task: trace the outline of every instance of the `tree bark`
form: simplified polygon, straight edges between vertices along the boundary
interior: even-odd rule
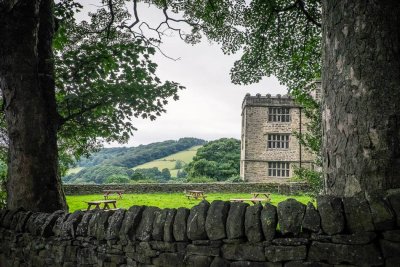
[[[323,149],[325,185],[326,193],[341,196],[352,196],[359,192],[400,187],[400,46],[400,1],[396,0],[323,0],[323,7],[323,119]]]
[[[8,208],[12,209],[22,207],[29,210],[50,212],[56,210],[67,208],[58,171],[57,134],[58,118],[56,107],[54,77],[54,66],[52,48],[52,42],[54,29],[53,16],[53,0],[31,0],[29,1],[5,1],[0,4],[0,35],[3,39],[0,43],[0,86],[3,94],[4,108],[9,137],[9,154],[7,188],[8,197],[7,202]]]

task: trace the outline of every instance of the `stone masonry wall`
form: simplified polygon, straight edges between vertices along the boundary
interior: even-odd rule
[[[303,132],[307,130],[306,125],[309,121],[304,114],[300,112],[300,107],[294,103],[292,98],[285,96],[277,96],[275,97],[258,95],[254,96],[246,95],[243,102],[242,119],[241,176],[244,180],[252,182],[273,181],[279,180],[288,182],[289,178],[268,177],[268,161],[282,161],[291,163],[290,177],[292,176],[294,167],[300,160],[300,145],[298,140],[293,133],[295,131],[300,132],[300,123]],[[267,149],[267,143],[268,134],[290,134],[289,141],[289,149]],[[286,107],[290,108],[290,122],[268,122],[269,107]],[[314,156],[303,146],[301,149],[301,157],[302,163],[310,164],[314,160]]]
[[[223,192],[240,193],[263,192],[286,194],[295,194],[307,191],[308,189],[306,184],[300,183],[280,184],[282,183],[193,183],[171,184],[153,184],[110,184],[96,185],[92,184],[78,185],[63,185],[63,188],[66,195],[102,194],[103,190],[116,189],[120,189],[125,190],[125,193],[165,193],[182,192],[185,190],[201,190],[207,193],[218,193]]]
[[[64,266],[99,266],[103,267],[116,266],[196,266],[231,267],[252,266],[286,267],[309,266],[400,266],[400,191],[389,193],[382,198],[382,193],[341,199],[330,196],[322,196],[317,199],[318,211],[312,203],[305,205],[293,199],[289,199],[274,206],[268,203],[264,206],[216,201],[210,203],[203,201],[193,208],[161,209],[154,207],[133,206],[127,210],[122,209],[109,211],[97,210],[84,212],[78,211],[70,214],[59,211],[50,214],[18,210],[0,210],[0,266]]]

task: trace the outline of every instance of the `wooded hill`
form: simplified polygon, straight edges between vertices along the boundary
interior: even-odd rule
[[[105,148],[87,158],[80,160],[77,164],[78,167],[85,167],[81,171],[63,177],[63,182],[72,183],[96,183],[100,184],[104,182],[106,178],[113,174],[127,176],[131,176],[132,168],[145,163],[174,154],[192,147],[205,144],[205,140],[194,138],[182,138],[178,140],[169,140],[161,142],[152,143],[147,145],[142,145],[135,147],[127,147]]]

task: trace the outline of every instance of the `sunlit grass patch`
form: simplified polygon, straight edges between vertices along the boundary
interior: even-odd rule
[[[120,199],[115,195],[110,195],[110,199],[117,199],[117,208],[128,208],[134,205],[138,205],[155,206],[161,208],[172,208],[185,207],[190,208],[197,204],[202,200],[188,199],[184,193],[147,193],[145,194],[124,194],[122,199]],[[101,193],[97,195],[88,195],[66,196],[69,207],[71,213],[76,210],[86,210],[87,208],[85,201],[92,201],[105,199]],[[250,198],[253,196],[248,193],[206,193],[207,197],[207,201],[211,202],[214,200],[222,200],[229,201],[229,199],[242,198]],[[311,198],[305,195],[293,196],[274,194],[270,195],[272,205],[276,205],[280,202],[289,198],[293,198],[305,204],[311,200]]]

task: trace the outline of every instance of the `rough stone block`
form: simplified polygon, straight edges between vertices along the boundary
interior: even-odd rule
[[[287,234],[297,236],[301,233],[301,226],[304,215],[306,208],[306,206],[294,199],[288,199],[279,203],[277,207],[278,219],[280,227],[281,232],[285,235]]]
[[[230,260],[247,261],[245,260],[254,261],[264,261],[266,260],[264,251],[264,247],[262,245],[258,244],[251,245],[247,243],[248,244],[225,244],[223,245],[221,250],[223,258]]]
[[[13,210],[9,210],[4,216],[2,222],[2,226],[7,229],[11,229],[11,227],[14,216],[16,216],[18,213],[23,212],[23,209],[15,209]]]
[[[174,219],[173,230],[173,235],[175,240],[178,241],[186,241],[188,240],[187,233],[187,222],[190,211],[189,209],[185,208],[178,208]]]
[[[383,232],[383,238],[387,240],[396,242],[400,242],[400,230],[390,230],[392,231],[387,231]]]
[[[77,210],[68,217],[66,221],[65,220],[61,226],[60,232],[60,236],[65,237],[63,238],[71,237],[75,238],[76,236],[76,230],[78,225],[82,219],[84,212]]]
[[[322,230],[329,235],[332,235],[340,233],[344,230],[345,222],[343,211],[342,203],[341,199],[331,196],[318,196],[317,199],[317,204],[319,213],[321,217],[321,222]]]
[[[230,264],[230,267],[282,267],[282,263],[263,262],[261,262],[243,261],[235,261]]]
[[[33,213],[30,211],[25,212],[19,213],[19,215],[18,222],[16,222],[15,227],[15,231],[18,232],[24,232],[26,225],[27,222],[29,218]]]
[[[212,256],[219,256],[220,254],[220,250],[218,247],[204,246],[198,246],[189,244],[186,249],[186,253],[189,254],[197,255]]]
[[[208,210],[205,225],[207,235],[210,240],[217,240],[225,238],[226,236],[225,226],[229,210],[230,204],[231,203],[219,200],[214,200],[211,204]]]
[[[273,239],[275,237],[278,220],[277,213],[277,208],[269,203],[267,203],[264,207],[261,212],[261,223],[264,236],[265,240],[269,241]]]
[[[174,243],[159,241],[151,241],[149,242],[152,249],[163,252],[175,252],[177,251],[176,244]]]
[[[245,235],[244,227],[245,217],[246,210],[249,205],[250,204],[238,202],[234,202],[229,205],[231,206],[230,207],[226,223],[226,230],[227,238],[230,239],[236,239],[243,238]]]
[[[172,242],[174,241],[173,232],[173,225],[176,213],[176,209],[167,209],[167,214],[164,226],[164,231],[163,240],[167,242]]]
[[[125,216],[126,210],[124,209],[118,209],[109,217],[108,222],[108,226],[106,232],[106,237],[105,235],[106,240],[114,240],[119,238],[119,232],[122,226],[123,221]]]
[[[159,240],[159,241],[163,240],[164,232],[164,228],[168,212],[168,210],[167,209],[164,209],[156,211],[155,218],[153,223],[152,238],[154,240]]]
[[[214,257],[213,261],[211,262],[210,267],[229,267],[230,265],[228,261],[220,257]]]
[[[389,258],[398,257],[400,254],[400,243],[398,242],[394,242],[386,240],[380,240],[380,244],[381,248],[384,258]]]
[[[131,206],[126,212],[124,218],[122,222],[120,231],[119,232],[119,236],[120,240],[129,240],[134,241],[136,238],[136,230],[141,220],[144,207],[142,206]]]
[[[272,240],[272,244],[280,246],[295,246],[306,245],[309,243],[309,239],[305,238],[277,238]]]
[[[136,239],[140,240],[141,241],[147,241],[151,240],[151,237],[153,229],[153,222],[155,218],[156,214],[156,212],[160,210],[159,208],[155,207],[145,207],[143,212],[142,214],[142,218],[137,228],[136,235]]]
[[[184,263],[184,257],[182,254],[176,253],[163,253],[159,255],[159,257],[153,259],[153,261],[152,261],[155,266],[172,267],[183,267],[187,266]]]
[[[367,200],[369,204],[373,222],[376,230],[380,231],[394,229],[396,222],[395,215],[393,211],[390,206],[390,204],[383,199],[384,192],[375,192],[371,193],[366,193],[365,195]]]
[[[359,266],[370,266],[381,265],[383,264],[383,260],[379,250],[374,244],[360,245],[351,245],[337,244],[316,242],[312,242],[312,243],[309,249],[308,257],[307,261],[314,262],[327,262],[331,264],[353,264]]]
[[[247,207],[245,215],[245,233],[247,238],[249,242],[259,242],[263,240],[263,237],[261,221],[261,214],[262,206],[259,204],[255,204],[255,205]]]
[[[186,257],[185,260],[187,266],[196,267],[209,267],[212,261],[211,257],[198,255],[190,255]]]
[[[289,261],[284,264],[284,267],[333,267],[333,265],[328,264],[324,263],[316,262],[312,262],[294,261]],[[341,267],[339,266],[334,266],[336,267]]]
[[[45,228],[47,230],[46,233],[46,234],[51,235],[51,228],[49,229],[46,224],[48,217],[51,217],[51,214],[45,213],[39,213],[38,215],[32,223],[32,225],[29,225],[29,232],[34,235],[38,235],[37,236],[41,235]],[[51,222],[51,225],[54,225],[54,222]]]
[[[91,218],[95,210],[85,211],[80,222],[77,226],[76,233],[77,236],[87,236],[88,232],[89,224]]]
[[[356,233],[361,232],[372,231],[374,230],[374,226],[372,221],[372,217],[369,206],[367,200],[363,196],[359,195],[360,196],[348,197],[343,198],[344,212],[345,210],[346,225],[348,229],[351,233]]]
[[[300,246],[269,246],[265,248],[265,253],[267,260],[273,262],[288,261],[303,260],[306,258],[307,254],[307,250],[306,246],[302,245]]]
[[[390,204],[392,209],[394,212],[396,216],[396,223],[400,228],[400,190],[394,190],[389,192],[387,198]]]
[[[303,230],[307,230],[313,232],[319,232],[321,229],[321,220],[320,216],[318,212],[315,208],[313,204],[310,202],[308,202],[305,213],[302,223],[302,228]]]
[[[190,213],[187,222],[187,235],[190,240],[202,240],[207,239],[207,234],[205,228],[205,223],[207,215],[208,210],[210,206],[210,205],[207,201],[203,200],[197,205],[193,207],[190,211]]]
[[[371,243],[376,238],[376,234],[373,232],[360,232],[362,233],[358,233],[349,235],[336,235],[332,236],[332,239],[331,239],[333,243],[342,244],[359,244],[359,245]]]
[[[8,209],[0,209],[0,226],[3,226],[4,228],[3,224],[3,220],[5,216],[9,211]]]

